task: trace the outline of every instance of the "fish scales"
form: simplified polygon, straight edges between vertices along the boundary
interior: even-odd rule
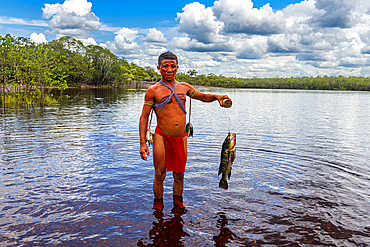
[[[227,179],[230,179],[232,167],[232,164],[235,159],[236,143],[236,134],[232,134],[229,132],[222,145],[221,158],[218,175],[222,174],[221,179],[219,183],[219,187],[224,189],[227,190],[228,186]]]

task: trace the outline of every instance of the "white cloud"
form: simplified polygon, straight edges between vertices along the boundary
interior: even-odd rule
[[[367,64],[367,59],[365,58],[349,57],[345,57],[341,59],[340,60],[338,66],[351,67],[359,67],[363,66]]]
[[[31,41],[36,43],[37,44],[43,43],[47,43],[47,41],[45,35],[43,33],[37,34],[38,33],[33,33],[30,35],[30,39]]]
[[[174,47],[187,51],[208,52],[229,51],[233,51],[232,42],[233,41],[225,43],[221,42],[217,43],[213,43],[205,44],[194,39],[190,39],[189,37],[176,37],[172,39],[172,43]]]
[[[166,50],[174,50],[181,60],[181,71],[195,69],[200,73],[213,73],[231,76],[237,75],[270,77],[277,76],[296,76],[343,73],[360,75],[369,71],[370,51],[370,3],[355,0],[351,2],[340,0],[307,0],[291,5],[280,11],[273,10],[268,3],[260,8],[254,8],[251,0],[216,0],[213,6],[208,7],[197,2],[187,4],[177,16],[178,23],[177,28],[159,30],[153,27],[145,30],[124,28],[117,29],[100,23],[98,18],[92,18],[91,5],[86,1],[80,1],[81,6],[76,10],[70,6],[54,5],[44,14],[53,17],[58,16],[63,19],[62,12],[79,19],[88,20],[90,15],[93,24],[97,24],[101,30],[116,32],[114,40],[99,45],[111,49],[114,53],[125,56],[130,61],[135,61],[141,65],[154,65],[158,55]],[[68,23],[50,22],[53,28],[60,34],[67,32],[75,32],[80,35],[87,35],[94,25],[81,25],[71,19]]]
[[[143,41],[147,42],[158,43],[166,43],[168,42],[166,38],[165,38],[163,33],[155,28],[150,28],[148,33],[147,34],[145,38],[143,38]]]
[[[127,54],[134,53],[137,48],[138,50],[139,46],[135,40],[137,37],[138,39],[138,31],[123,27],[122,29],[117,32],[113,42],[108,41],[107,44],[108,48],[114,50],[119,54]]]
[[[283,13],[288,16],[291,17],[297,18],[299,21],[299,19],[306,20],[313,15],[321,15],[325,13],[325,11],[316,9],[315,5],[316,1],[314,0],[304,0],[304,1],[297,3],[288,5],[287,7],[283,9]]]
[[[181,13],[177,13],[177,20],[179,20],[179,32],[187,35],[191,38],[203,43],[208,44],[220,41],[219,32],[223,26],[222,22],[217,21],[214,15],[211,7],[205,8],[205,5],[201,4],[197,2],[192,3],[188,4],[182,9],[184,11]]]
[[[268,38],[268,51],[274,53],[295,53],[300,52],[302,48],[301,49],[300,39],[301,39],[300,35],[296,34],[286,34],[288,33],[284,34],[274,35]]]
[[[48,23],[44,21],[38,20],[27,20],[19,18],[5,17],[0,17],[0,24],[4,24],[19,25],[36,26],[43,27],[47,27],[48,25]]]
[[[167,51],[168,50],[164,47],[151,46],[151,47],[146,48],[144,53],[150,56],[154,56],[155,58],[156,60],[158,56],[163,53]]]
[[[108,25],[102,23],[99,29],[99,30],[104,31],[113,32],[117,32],[122,28],[120,27],[112,27]]]
[[[259,9],[253,7],[253,2],[250,0],[219,0],[214,3],[212,9],[218,21],[224,23],[224,27],[223,31],[229,33],[236,33],[257,34],[264,35],[282,33],[285,29],[285,20],[283,12],[281,11],[274,12],[268,3]]]
[[[49,22],[50,27],[53,28],[53,32],[58,33],[65,35],[72,35],[82,37],[88,36],[88,32],[97,30],[100,28],[101,24],[98,17],[91,11],[92,3],[88,2],[85,0],[65,0],[64,4],[55,3],[57,4],[45,4],[45,8],[42,8],[43,12],[43,17],[47,19],[51,19]]]
[[[55,4],[50,4],[46,3],[44,8],[42,8],[43,12],[43,17],[47,19],[51,18],[55,15],[62,13],[69,13],[69,14],[73,13],[77,15],[78,16],[82,17],[89,13],[91,11],[92,3],[88,2],[85,0],[64,0],[66,1],[62,4],[57,3]]]
[[[198,67],[217,67],[221,65],[221,63],[217,61],[215,61],[211,59],[212,60],[202,61],[192,61],[192,65],[197,68]]]
[[[355,24],[355,20],[352,19],[352,11],[356,5],[360,1],[354,0],[349,1],[345,0],[316,0],[315,7],[319,10],[323,10],[323,13],[319,15],[313,16],[312,19],[314,22],[322,27],[332,27],[347,28],[351,27]]]
[[[31,20],[1,16],[0,23],[2,33],[7,33],[10,29],[15,32],[24,33],[36,42],[46,42],[45,34],[54,34],[57,38],[63,35],[70,35],[82,40],[85,45],[91,44],[96,45],[95,36],[102,47],[107,48],[118,55],[123,55],[130,61],[137,61],[138,64],[154,66],[159,54],[166,50],[174,51],[181,60],[181,72],[195,69],[200,73],[221,73],[227,76],[259,76],[263,77],[332,74],[341,73],[345,75],[370,75],[370,0],[305,0],[288,6],[281,10],[273,10],[268,3],[260,8],[254,8],[252,0],[214,0],[214,5],[209,7],[197,2],[188,3],[177,16],[177,26],[164,28],[153,27],[148,29],[118,27],[114,24],[105,24],[93,13],[91,0],[64,0],[60,3],[50,4],[46,3],[42,9],[45,20]],[[112,37],[113,32],[115,37],[108,41],[101,41],[107,37]],[[26,32],[22,26],[29,26]],[[14,28],[15,24],[22,27]]]
[[[85,39],[78,39],[82,41],[85,46],[92,45],[97,45],[97,43],[94,38],[90,38],[92,37]]]
[[[237,51],[235,56],[239,59],[260,59],[266,56],[266,52],[268,45],[267,41],[269,40],[264,36],[253,36],[253,37],[241,39],[237,42],[235,50]]]

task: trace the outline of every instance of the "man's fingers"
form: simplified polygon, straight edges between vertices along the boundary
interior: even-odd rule
[[[147,160],[146,153],[149,157],[149,154],[150,156],[149,149],[147,148],[143,150],[140,150],[140,155],[143,160]]]

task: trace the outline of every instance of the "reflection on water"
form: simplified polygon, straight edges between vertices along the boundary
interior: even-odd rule
[[[183,226],[184,222],[181,216],[185,214],[187,210],[178,208],[174,208],[170,211],[173,215],[168,218],[164,217],[164,213],[159,210],[154,211],[153,214],[156,219],[153,223],[153,228],[149,232],[149,238],[151,241],[151,243],[145,244],[146,240],[140,239],[137,244],[139,246],[184,246],[183,237],[191,236],[184,231]]]
[[[215,241],[215,246],[224,246],[228,243],[230,243],[230,240],[233,240],[237,238],[237,235],[232,232],[227,226],[228,224],[228,220],[226,214],[226,213],[221,212],[219,213],[218,214],[217,227],[219,227],[220,231],[219,235],[213,237],[214,243]]]
[[[366,246],[370,241],[370,155],[370,94],[366,92],[340,92],[269,90],[215,89],[209,91],[230,95],[234,100],[232,108],[224,109],[213,103],[192,102],[192,123],[194,127],[194,137],[188,140],[188,160],[185,177],[184,200],[189,206],[182,212],[172,208],[172,176],[167,176],[164,185],[164,212],[152,212],[152,181],[154,172],[151,155],[146,163],[139,158],[138,124],[145,90],[110,90],[78,90],[67,92],[72,98],[52,107],[13,107],[1,112],[0,125],[0,242],[2,246],[267,246]],[[230,128],[238,137],[236,156],[227,192],[218,188],[218,170],[222,142]]]

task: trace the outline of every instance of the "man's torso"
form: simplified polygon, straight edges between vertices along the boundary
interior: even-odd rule
[[[161,107],[154,107],[155,111],[157,114],[157,125],[166,135],[175,136],[180,136],[184,133],[186,124],[186,115],[179,103],[173,95],[169,101],[165,106]],[[154,101],[156,105],[166,100],[172,93],[170,89],[160,83],[158,83],[153,86],[154,92]],[[177,82],[174,91],[176,95],[180,98],[181,102],[185,109],[186,95],[189,90],[189,85],[185,83]],[[172,88],[174,85],[168,85]]]

